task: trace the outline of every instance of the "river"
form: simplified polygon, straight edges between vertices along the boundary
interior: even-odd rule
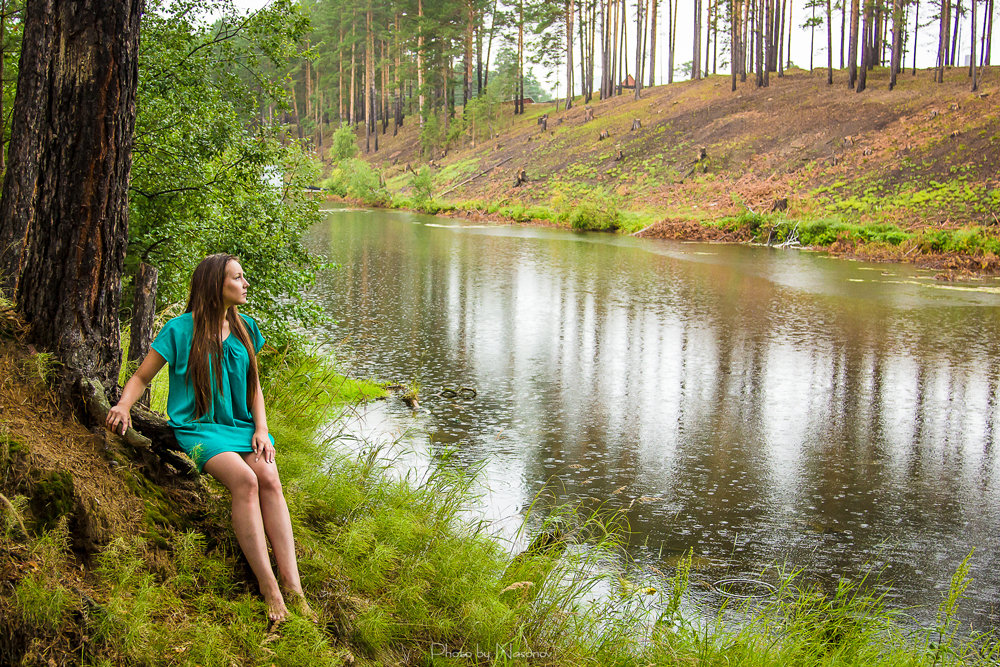
[[[636,568],[670,570],[681,552],[695,550],[695,584],[733,575],[755,577],[773,563],[805,568],[805,579],[829,587],[841,576],[857,577],[872,566],[892,585],[890,603],[928,625],[956,567],[973,548],[972,583],[960,616],[982,629],[1000,622],[1000,465],[994,441],[1000,422],[1000,289],[994,280],[971,285],[941,283],[930,272],[907,266],[847,261],[808,251],[652,240],[521,226],[479,225],[405,212],[332,210],[308,238],[310,247],[341,266],[321,276],[316,293],[336,323],[316,335],[338,342],[337,358],[353,375],[421,383],[421,408],[411,412],[398,398],[362,407],[350,428],[365,439],[391,441],[403,464],[419,470],[449,451],[448,465],[470,466],[483,460],[481,514],[500,536],[512,537],[526,509],[543,488],[565,503],[602,503],[627,515]],[[473,387],[477,395],[439,396],[440,389]]]

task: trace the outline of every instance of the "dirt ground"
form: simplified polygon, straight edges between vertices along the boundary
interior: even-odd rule
[[[551,104],[531,104],[522,118],[502,117],[492,138],[473,144],[467,136],[426,160],[420,154],[418,125],[409,117],[397,136],[380,135],[380,150],[362,156],[381,169],[391,188],[408,193],[408,167],[429,163],[436,172],[435,190],[442,201],[550,205],[560,193],[600,191],[616,198],[622,209],[643,213],[659,222],[644,233],[664,238],[743,241],[739,236],[696,224],[748,212],[769,212],[782,202],[789,219],[836,217],[852,222],[893,224],[908,231],[976,226],[1000,230],[1000,67],[988,68],[976,93],[971,92],[965,68],[950,68],[942,84],[933,83],[931,71],[905,72],[894,91],[888,91],[888,74],[883,67],[870,72],[865,93],[848,90],[845,71],[835,71],[833,86],[827,85],[825,71],[790,70],[781,78],[772,73],[768,88],[756,88],[750,76],[732,92],[729,75],[644,89],[640,101],[631,94],[583,104],[580,98],[569,111]],[[946,271],[996,272],[996,258],[925,257],[918,260]],[[832,252],[896,261],[908,259],[868,248],[830,247]],[[524,168],[529,182],[515,188],[514,173]],[[537,119],[545,113],[549,117],[544,132]],[[593,120],[586,120],[586,106],[593,110]],[[642,126],[631,130],[634,119]]]

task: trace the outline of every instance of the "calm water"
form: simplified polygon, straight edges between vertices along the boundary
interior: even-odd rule
[[[604,502],[626,510],[633,534],[631,551],[641,565],[670,569],[681,552],[694,548],[699,583],[737,574],[756,574],[769,564],[785,562],[806,569],[810,579],[829,586],[841,575],[857,576],[869,562],[884,568],[896,605],[909,607],[920,622],[929,622],[954,569],[973,547],[973,584],[962,616],[980,627],[1000,625],[1000,468],[993,437],[1000,425],[1000,290],[994,282],[972,288],[935,282],[932,271],[831,259],[815,253],[705,244],[684,244],[532,228],[471,225],[433,217],[394,212],[332,211],[309,239],[312,247],[343,266],[321,278],[318,291],[336,322],[329,335],[344,342],[338,354],[353,374],[422,383],[420,410],[412,412],[396,399],[367,406],[351,428],[371,439],[402,438],[403,462],[419,470],[448,448],[458,466],[486,459],[482,513],[501,535],[511,535],[538,491],[550,487],[561,502]],[[443,387],[474,386],[476,398],[435,397]]]

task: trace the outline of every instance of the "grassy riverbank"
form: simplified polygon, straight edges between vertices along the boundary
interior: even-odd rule
[[[801,585],[795,574],[767,574],[776,591],[748,606],[705,616],[693,609],[688,592],[690,561],[682,558],[673,572],[648,572],[636,584],[624,580],[623,527],[614,517],[559,508],[529,540],[533,548],[515,557],[480,525],[462,515],[473,504],[474,472],[458,472],[444,462],[419,479],[400,479],[377,449],[363,445],[349,455],[336,429],[317,430],[343,402],[333,391],[338,375],[315,358],[263,355],[271,428],[278,444],[278,460],[293,519],[305,588],[319,617],[317,624],[295,615],[274,634],[266,633],[265,610],[229,528],[228,494],[212,480],[165,473],[146,453],[105,432],[85,429],[47,385],[50,361],[10,339],[0,341],[0,664],[396,665],[901,664],[988,664],[993,657],[991,637],[970,636],[953,615],[969,580],[963,563],[941,605],[936,628],[914,632],[862,581],[843,581],[832,595]]]
[[[640,101],[629,95],[590,102],[595,119],[586,121],[582,98],[568,111],[554,104],[533,104],[521,118],[501,114],[492,137],[474,142],[458,111],[450,121],[448,139],[431,142],[410,118],[396,135],[379,135],[380,150],[363,155],[339,183],[341,193],[371,205],[390,205],[490,219],[634,233],[660,238],[741,241],[821,247],[837,253],[891,261],[910,261],[941,268],[943,278],[1000,272],[998,229],[1000,225],[1000,68],[991,68],[977,93],[970,93],[963,69],[949,70],[944,84],[934,84],[928,71],[902,76],[896,90],[888,91],[888,74],[879,68],[869,75],[869,89],[860,95],[846,90],[846,72],[835,72],[835,84],[828,87],[824,73],[793,69],[763,89],[748,81],[731,93],[728,75],[644,89]],[[373,179],[358,174],[357,163],[366,164],[376,174]],[[523,169],[528,180],[515,186],[515,174]],[[548,116],[544,131],[537,119]]]

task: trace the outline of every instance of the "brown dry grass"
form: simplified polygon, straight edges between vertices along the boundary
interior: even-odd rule
[[[6,439],[21,444],[24,459],[19,466],[18,475],[22,484],[32,486],[31,478],[36,478],[49,471],[67,471],[73,476],[73,491],[78,508],[77,515],[89,517],[91,524],[86,527],[90,541],[104,542],[114,534],[129,534],[139,531],[143,513],[142,501],[132,493],[110,455],[109,435],[103,429],[93,432],[84,427],[55,397],[38,370],[47,363],[17,343],[0,340],[0,426]]]
[[[791,70],[783,77],[772,76],[769,88],[755,88],[750,79],[731,93],[728,75],[645,89],[637,102],[629,95],[591,102],[595,119],[585,123],[582,100],[569,110],[537,103],[491,141],[453,145],[445,156],[435,156],[441,172],[460,162],[480,171],[509,158],[507,164],[450,192],[449,201],[514,201],[527,204],[547,203],[556,180],[567,180],[619,192],[627,209],[659,212],[665,218],[717,219],[748,208],[767,211],[778,198],[788,198],[790,217],[825,214],[824,207],[840,199],[861,195],[875,186],[888,195],[952,178],[959,168],[968,182],[988,188],[999,188],[1000,150],[1000,66],[988,69],[978,93],[971,93],[963,68],[950,69],[943,84],[934,84],[928,71],[902,75],[896,90],[888,91],[888,76],[883,68],[869,73],[869,89],[861,94],[846,89],[846,71],[835,72],[834,86],[827,85],[824,71]],[[894,222],[908,229],[999,223],[991,216],[965,205],[948,204],[914,211],[875,210],[869,222]],[[412,117],[396,136],[383,135],[379,152],[363,156],[384,169],[388,178],[419,162],[419,128]],[[702,146],[709,156],[708,175],[687,174]],[[526,187],[512,188],[513,172],[525,167],[530,180]],[[817,200],[815,189],[839,183],[835,192]],[[542,132],[534,119],[543,112],[549,114],[548,132]],[[440,192],[461,180],[458,176],[435,183]],[[611,140],[596,141],[600,130],[610,130]],[[632,118],[642,119],[642,129],[630,131]],[[619,149],[625,156],[621,162],[613,158]]]

